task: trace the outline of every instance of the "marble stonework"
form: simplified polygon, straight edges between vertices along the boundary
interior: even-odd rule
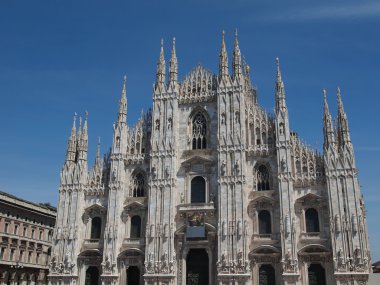
[[[367,284],[370,264],[365,208],[358,181],[355,158],[346,116],[339,89],[337,119],[335,125],[329,110],[325,90],[323,122],[324,143],[322,155],[304,144],[290,127],[283,83],[278,59],[275,89],[275,109],[272,115],[259,106],[256,89],[251,82],[249,66],[242,59],[236,33],[230,73],[224,35],[219,56],[219,73],[215,75],[201,65],[196,66],[182,81],[178,81],[178,65],[174,39],[167,76],[163,43],[160,51],[153,94],[153,107],[143,114],[135,126],[127,126],[127,86],[124,78],[117,119],[114,128],[112,149],[101,158],[99,145],[93,169],[88,170],[87,153],[88,139],[87,118],[77,126],[75,117],[67,148],[66,158],[61,174],[58,211],[49,278],[49,284],[90,284],[94,282],[105,284],[197,284],[203,277],[209,285],[240,284],[310,284],[325,273],[324,284]],[[189,259],[203,256],[201,269]]]

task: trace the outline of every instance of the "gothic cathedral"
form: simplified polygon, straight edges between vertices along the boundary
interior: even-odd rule
[[[275,114],[268,113],[259,105],[256,90],[251,82],[249,66],[242,60],[237,34],[235,36],[231,75],[223,32],[219,61],[219,72],[216,76],[199,64],[182,81],[178,81],[178,65],[174,39],[167,77],[163,43],[160,51],[153,94],[153,108],[142,115],[134,127],[127,126],[127,87],[124,79],[116,122],[113,127],[113,143],[110,151],[101,159],[99,145],[93,169],[88,170],[88,116],[77,126],[75,116],[67,147],[66,157],[60,179],[58,212],[50,264],[49,285],[228,285],[246,284],[263,285],[349,285],[366,285],[370,268],[370,259],[365,208],[358,181],[353,147],[339,88],[337,92],[338,108],[336,122],[332,119],[324,90],[323,132],[324,136],[323,155],[305,145],[290,127],[284,87],[278,58],[275,88]]]

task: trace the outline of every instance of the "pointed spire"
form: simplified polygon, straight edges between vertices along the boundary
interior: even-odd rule
[[[341,97],[341,92],[339,86],[337,89],[338,110],[337,130],[338,134],[338,138],[339,146],[342,147],[347,144],[351,144],[350,136],[350,132],[349,132],[347,116],[344,110],[344,109]]]
[[[221,49],[219,57],[219,73],[220,79],[224,79],[228,77],[228,57],[226,49],[225,40],[225,33],[223,29],[222,34],[222,42]]]
[[[235,38],[233,56],[233,77],[236,78],[241,76],[242,74],[242,63],[241,54],[239,46],[238,37],[238,32],[236,28],[235,33]]]
[[[173,37],[171,58],[169,65],[169,81],[172,82],[177,82],[178,78],[178,63],[176,53],[176,49],[175,44],[176,40],[175,37]]]
[[[330,113],[329,110],[326,93],[326,89],[323,89],[322,91],[324,99],[324,111],[323,120],[324,140],[324,149],[327,149],[330,145],[334,144],[334,139],[332,122],[332,118]]]
[[[68,142],[67,147],[66,158],[66,162],[74,162],[76,158],[76,118],[77,114],[75,112],[73,118],[73,123],[70,136]]]
[[[125,75],[124,74],[122,92],[121,97],[119,103],[119,107],[117,124],[126,124],[127,114],[127,101],[126,88],[126,84],[127,76]]]
[[[81,116],[79,120],[78,137],[77,136],[78,143],[78,161],[87,161],[88,141],[88,129],[87,125],[88,113],[86,110],[85,115],[85,120],[83,126],[83,130],[81,127],[82,123],[82,119]]]
[[[79,120],[79,124],[77,134],[77,140],[79,141],[81,139],[82,133],[82,118],[80,115]]]
[[[284,84],[282,80],[280,66],[280,62],[278,56],[276,59],[277,70],[276,83],[276,112],[278,112],[281,110],[285,110],[286,108],[285,95]]]
[[[164,42],[162,38],[161,40],[161,48],[160,53],[159,60],[157,64],[156,83],[156,87],[165,83],[166,66],[164,54]]]
[[[87,123],[88,117],[88,113],[89,112],[85,111],[85,119],[83,128],[82,139],[83,140],[87,141],[88,139],[88,128]]]
[[[100,136],[98,139],[97,149],[95,161],[95,167],[99,165],[100,165],[101,161],[100,154]]]

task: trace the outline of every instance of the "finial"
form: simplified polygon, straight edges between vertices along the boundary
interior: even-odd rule
[[[162,38],[161,38],[161,47],[163,48],[164,43],[164,39]]]
[[[276,57],[276,64],[279,69],[280,63],[279,57]]]
[[[239,36],[238,35],[238,30],[239,29],[235,28],[235,37]]]
[[[323,88],[322,91],[324,99],[326,100],[326,88]]]
[[[127,79],[127,75],[124,75],[123,77],[124,83],[125,83]]]
[[[176,38],[174,36],[172,41],[173,47],[175,46]]]
[[[101,141],[101,137],[99,135],[98,140],[98,144],[100,147]]]
[[[88,111],[85,111],[85,120],[89,119],[88,118]]]
[[[337,94],[340,98],[341,96],[341,91],[339,85],[337,88]]]

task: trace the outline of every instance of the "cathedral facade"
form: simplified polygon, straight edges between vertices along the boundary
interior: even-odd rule
[[[99,145],[93,168],[89,170],[87,161],[88,127],[87,117],[77,125],[75,116],[67,147],[66,158],[61,174],[57,220],[53,237],[53,249],[50,263],[49,284],[105,285],[110,284],[191,285],[274,284],[315,285],[334,284],[357,285],[366,284],[370,270],[370,256],[364,204],[360,189],[348,124],[339,88],[337,92],[338,105],[337,120],[333,121],[324,91],[323,133],[324,137],[323,155],[303,143],[295,132],[291,131],[283,81],[278,60],[275,81],[275,110],[272,115],[259,106],[256,89],[251,82],[249,66],[242,60],[237,34],[235,36],[232,64],[228,63],[224,32],[219,57],[219,73],[215,75],[199,64],[182,81],[178,81],[178,64],[174,39],[167,73],[163,44],[157,65],[156,80],[153,90],[153,107],[147,112],[142,114],[136,125],[131,127],[127,125],[127,87],[124,79],[116,122],[113,127],[113,143],[110,151],[101,159]]]

